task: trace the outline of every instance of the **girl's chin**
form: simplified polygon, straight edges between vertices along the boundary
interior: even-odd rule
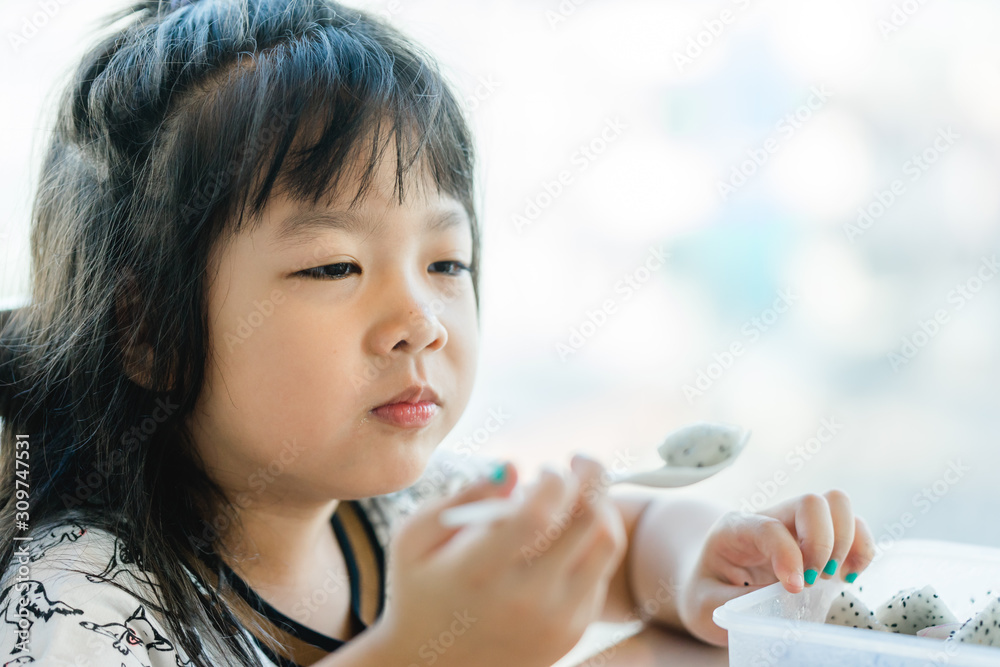
[[[426,470],[431,451],[417,453],[417,450],[411,450],[413,455],[402,457],[398,460],[379,467],[373,476],[369,496],[383,495],[399,491],[416,484]]]

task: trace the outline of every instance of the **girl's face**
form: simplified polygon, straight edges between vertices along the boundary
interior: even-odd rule
[[[190,420],[191,432],[209,473],[242,507],[265,498],[308,503],[381,495],[411,485],[423,471],[431,453],[454,426],[468,402],[474,380],[478,350],[478,323],[470,267],[473,244],[469,218],[455,199],[438,194],[433,184],[407,188],[403,205],[392,197],[394,162],[389,158],[380,166],[366,199],[349,213],[346,206],[357,190],[357,179],[343,179],[341,193],[331,206],[298,204],[275,191],[263,210],[260,226],[216,247],[208,268],[209,355],[204,386]],[[403,426],[384,421],[370,412],[413,385],[428,385],[437,396],[427,424]]]

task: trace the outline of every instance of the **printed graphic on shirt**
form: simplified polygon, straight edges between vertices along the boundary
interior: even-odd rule
[[[115,582],[119,577],[123,580],[128,579],[138,582],[147,588],[155,597],[159,597],[159,585],[151,580],[142,563],[139,554],[128,546],[123,540],[115,535],[112,555],[110,560],[103,570],[97,575],[88,574],[87,579],[92,582]]]
[[[152,667],[149,652],[155,651],[177,667],[192,665],[190,661],[182,660],[170,639],[161,634],[148,616],[146,607],[140,604],[129,617],[117,622],[74,597],[77,607],[49,595],[44,582],[32,579],[12,583],[0,593],[0,618],[4,622],[0,636],[15,638],[0,660],[3,666],[35,663],[35,658],[28,654],[33,627],[38,623],[45,623],[58,616],[82,616],[83,620],[78,621],[79,632],[89,631],[97,645],[89,649],[99,653],[102,645],[108,650],[121,655],[121,661],[115,661],[115,667]],[[90,532],[90,539],[100,535],[101,547],[93,551],[88,544],[82,552],[96,556],[81,573],[90,583],[112,583],[118,587],[130,580],[148,587],[155,592],[158,587],[142,566],[141,560],[124,540],[101,531]],[[45,564],[44,557],[58,547],[76,542],[89,531],[79,524],[67,524],[57,527],[24,547],[23,555],[37,568]],[[98,606],[104,603],[99,598],[92,598]],[[162,659],[151,661],[159,666],[163,664]],[[67,627],[60,625],[58,632],[65,632]],[[88,609],[99,613],[88,614]]]
[[[32,579],[12,584],[0,593],[0,610],[4,623],[14,626],[13,630],[7,629],[21,637],[26,637],[37,620],[48,621],[54,614],[71,615],[84,612],[61,601],[48,599],[43,583]],[[20,653],[23,648],[17,643],[10,654]],[[20,623],[23,618],[25,623]]]
[[[47,551],[63,543],[70,542],[75,542],[86,533],[86,529],[78,524],[65,524],[52,529],[48,534],[34,540],[28,550],[30,555],[28,559],[32,562],[37,561],[44,556]]]
[[[80,625],[109,639],[114,649],[131,660],[132,664],[150,667],[149,663],[141,660],[132,650],[136,647],[144,647],[146,651],[173,652],[177,666],[191,665],[190,661],[182,662],[177,654],[173,645],[167,638],[162,636],[147,618],[145,606],[141,605],[122,623],[97,624],[87,621],[81,621]]]
[[[159,600],[161,587],[129,544],[105,529],[68,522],[36,535],[20,554],[32,565],[28,581],[15,582],[17,566],[14,562],[5,575],[10,585],[0,593],[0,667],[46,663],[71,665],[75,655],[108,667],[190,667],[176,638],[169,635],[155,609],[136,597]],[[386,559],[390,541],[399,523],[429,501],[454,493],[476,478],[469,462],[451,452],[439,452],[417,484],[397,492],[356,501]],[[286,663],[273,659],[255,642],[261,664],[271,667]],[[385,605],[391,597],[391,584],[387,578],[381,589]],[[79,560],[79,569],[66,569],[66,558]],[[60,664],[39,656],[40,652],[65,659]],[[145,588],[139,596],[128,594],[134,583]],[[205,588],[192,571],[187,573],[203,592]],[[35,629],[29,636],[21,620]],[[254,635],[244,628],[240,629],[252,641]],[[216,664],[228,664],[221,657]]]

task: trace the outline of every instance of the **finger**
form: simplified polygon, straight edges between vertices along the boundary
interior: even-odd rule
[[[488,498],[508,496],[517,483],[517,470],[511,462],[504,462],[504,475],[501,482],[497,483],[491,476],[487,476],[472,483],[453,495],[425,503],[420,510],[406,518],[400,526],[394,539],[403,550],[418,557],[424,556],[452,538],[463,527],[447,527],[442,525],[439,518],[444,509]]]
[[[600,482],[605,470],[596,460],[575,456],[571,462],[571,479],[575,480],[563,505],[551,514],[541,533],[535,532],[538,537],[530,548],[521,548],[527,566],[537,566],[536,576],[543,578],[557,576],[572,568],[595,538],[595,531],[599,529],[599,503],[604,494]]]
[[[822,577],[828,579],[835,575],[844,562],[854,541],[855,533],[855,520],[849,497],[842,491],[836,489],[827,492],[824,496],[828,505],[834,532],[834,544],[829,560],[822,571]]]
[[[529,545],[522,546],[521,551],[525,565],[535,569],[534,576],[543,581],[565,574],[569,568],[579,561],[588,548],[595,540],[596,533],[599,528],[596,508],[590,507],[585,503],[574,505],[575,509],[571,512],[564,510],[554,513],[542,532],[536,532],[536,539]]]
[[[791,593],[799,593],[804,587],[803,554],[799,544],[783,522],[774,518],[751,514],[742,519],[749,523],[755,547],[759,553],[770,561],[773,572],[786,590]]]
[[[567,596],[572,600],[581,601],[593,587],[600,586],[606,588],[620,565],[627,549],[627,541],[619,514],[617,524],[599,516],[593,521],[591,529],[587,531],[589,539],[584,543],[585,549],[579,550],[579,561],[566,572]]]
[[[449,549],[463,551],[463,559],[472,562],[508,562],[522,558],[525,551],[533,548],[536,543],[545,548],[546,532],[558,519],[558,512],[571,498],[577,483],[575,478],[567,481],[560,472],[549,466],[543,466],[537,478],[520,500],[516,501],[516,511],[512,514],[481,524],[467,526],[464,533],[456,537]]]
[[[795,534],[803,554],[804,578],[807,585],[814,584],[819,573],[826,567],[834,547],[835,533],[829,506],[825,497],[815,494],[805,494],[799,499],[798,508],[795,513]]]
[[[608,472],[600,462],[587,454],[575,453],[571,460],[571,469],[581,479],[582,485],[588,488],[587,499],[593,502],[598,495],[606,495],[607,490]]]
[[[857,576],[869,566],[875,555],[875,542],[872,534],[865,521],[859,517],[855,517],[854,540],[844,562],[841,572],[845,580],[849,583],[853,583]]]

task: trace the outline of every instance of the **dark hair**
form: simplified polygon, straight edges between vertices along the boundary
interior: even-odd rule
[[[149,600],[195,665],[207,666],[203,643],[250,666],[258,663],[233,614],[212,586],[203,595],[183,567],[205,573],[198,552],[219,553],[219,534],[204,527],[234,507],[203,470],[184,424],[202,388],[207,354],[206,270],[213,247],[253,224],[275,186],[313,205],[335,192],[346,165],[366,164],[351,206],[362,200],[391,139],[395,139],[396,188],[402,203],[406,178],[417,169],[462,204],[472,222],[473,244],[471,271],[478,313],[480,236],[474,203],[472,140],[461,107],[434,60],[385,21],[329,0],[177,0],[136,2],[102,24],[113,32],[87,53],[60,103],[55,129],[44,160],[31,223],[31,300],[25,307],[0,313],[0,570],[11,566],[15,534],[15,434],[30,435],[30,520],[34,528],[70,518],[115,533],[159,583],[160,600]],[[143,361],[143,382],[130,372],[136,359]]]

